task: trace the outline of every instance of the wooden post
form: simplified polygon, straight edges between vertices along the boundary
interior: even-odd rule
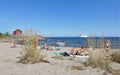
[[[35,49],[38,45],[38,41],[39,39],[37,35],[35,35],[34,40],[34,47]]]

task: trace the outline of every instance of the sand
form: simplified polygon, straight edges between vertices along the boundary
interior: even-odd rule
[[[20,56],[21,56],[20,52],[23,50],[21,45],[17,45],[19,46],[16,48],[11,48],[12,44],[12,43],[5,42],[1,42],[0,45],[0,75],[103,75],[103,74],[105,71],[98,68],[95,69],[90,67],[85,67],[85,69],[84,70],[80,70],[72,69],[72,67],[70,66],[77,65],[83,65],[81,64],[85,61],[78,59],[80,58],[74,58],[74,60],[70,60],[71,57],[66,57],[62,60],[53,58],[51,57],[55,56],[54,52],[59,52],[55,50],[53,51],[49,51],[43,50],[43,54],[45,55],[45,59],[51,62],[49,63],[41,63],[31,64],[27,64],[17,63],[17,60],[18,62]],[[62,47],[60,51],[62,52],[67,51],[68,53],[71,48],[68,48]],[[113,75],[111,74],[107,73],[109,74],[107,75]]]

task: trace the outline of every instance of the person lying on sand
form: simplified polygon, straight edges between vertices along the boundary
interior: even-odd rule
[[[83,46],[77,51],[77,55],[83,55],[81,56],[85,55],[85,47]]]
[[[76,55],[76,54],[78,50],[75,46],[74,48],[73,48],[70,50],[71,54]]]
[[[42,45],[41,49],[52,50],[54,49],[50,46],[48,45],[47,45]]]
[[[90,50],[89,46],[83,46],[77,51],[77,55],[85,56],[88,55],[89,50]]]

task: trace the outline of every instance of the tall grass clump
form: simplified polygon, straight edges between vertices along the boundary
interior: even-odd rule
[[[101,48],[100,50],[96,50],[92,51],[89,53],[89,57],[87,61],[86,66],[92,66],[93,68],[97,68],[106,69],[109,65],[111,61],[109,56],[105,58],[104,53],[104,52]]]
[[[99,37],[95,35],[93,36],[94,35],[89,35],[88,39],[87,37],[87,42],[88,46],[89,46],[94,49],[97,48],[104,48],[104,43],[105,39],[104,38],[104,34],[101,34]]]
[[[101,37],[99,37],[98,42],[99,48],[104,48],[105,38],[104,40],[104,35],[101,35]]]
[[[20,58],[19,62],[22,63],[26,64],[27,63],[31,63],[31,64],[39,62],[43,60],[42,53],[41,55],[41,50],[38,50],[37,47],[38,41],[38,37],[36,33],[35,32],[33,33],[31,29],[31,31],[27,30],[29,31],[26,31],[24,37],[25,43],[23,49],[22,56]]]
[[[112,56],[112,61],[119,63],[120,63],[120,51],[116,51],[111,54]]]
[[[88,46],[91,46],[89,47],[94,48],[95,44],[95,41],[93,36],[91,35],[89,35],[88,39],[87,37],[87,42]]]

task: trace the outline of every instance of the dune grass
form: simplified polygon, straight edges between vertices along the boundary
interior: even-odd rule
[[[95,50],[90,52],[89,55],[88,61],[84,64],[87,66],[92,66],[93,68],[97,68],[97,67],[102,69],[106,69],[109,65],[111,62],[110,56],[106,57],[104,56],[104,52],[101,48],[100,50]]]
[[[110,65],[108,68],[107,66],[107,71],[112,74],[115,75],[120,75],[120,70],[116,69],[113,69]]]
[[[111,54],[112,58],[112,61],[119,63],[120,63],[120,51],[115,51]]]
[[[23,52],[21,52],[22,54],[22,56],[21,56],[19,61],[18,62],[25,64],[29,63],[33,64],[34,63],[43,62],[47,62],[49,61],[43,60],[42,51],[37,49],[37,46],[38,42],[37,41],[39,40],[36,40],[38,36],[37,35],[37,34],[32,32],[32,30],[30,33],[29,29],[26,33],[25,31],[25,39],[24,37],[25,41],[24,48],[23,47]]]
[[[105,39],[104,34],[103,35],[102,33],[100,37],[95,36],[97,35],[89,35],[89,37],[87,39],[87,45],[94,49],[97,48],[104,48],[104,44],[105,40],[104,37]],[[97,37],[97,39],[95,38]]]

